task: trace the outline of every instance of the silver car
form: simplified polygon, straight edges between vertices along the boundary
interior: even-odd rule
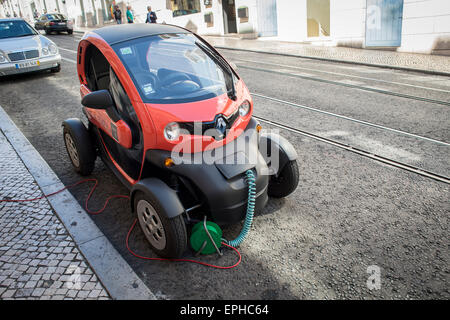
[[[54,42],[39,33],[23,19],[0,19],[0,76],[37,71],[49,69],[53,72],[59,72],[61,68],[61,57],[58,49]]]

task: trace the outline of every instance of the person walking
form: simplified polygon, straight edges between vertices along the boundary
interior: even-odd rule
[[[131,6],[127,6],[127,10],[126,14],[127,20],[129,24],[132,23],[134,23],[134,16],[131,9]]]
[[[156,23],[157,17],[155,12],[153,12],[151,6],[148,6],[147,8],[148,12],[147,14],[147,18],[145,22],[146,23]]]
[[[118,5],[115,6],[114,15],[114,19],[115,19],[117,24],[121,24],[122,22],[122,13]]]

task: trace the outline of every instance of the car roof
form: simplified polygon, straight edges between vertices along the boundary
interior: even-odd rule
[[[128,24],[109,26],[97,29],[96,28],[93,32],[97,34],[105,40],[109,45],[113,45],[124,41],[150,36],[162,34],[179,33],[190,33],[190,31],[177,26],[165,24],[149,24]]]

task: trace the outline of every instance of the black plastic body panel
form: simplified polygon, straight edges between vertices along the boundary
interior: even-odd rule
[[[296,160],[298,156],[296,151],[292,144],[285,138],[277,134],[273,133],[263,133],[260,138],[260,151],[271,170],[273,168],[275,172],[270,172],[273,174],[277,174],[282,171],[285,165],[290,161]],[[273,163],[272,158],[272,152],[278,152],[278,164]]]
[[[155,178],[148,178],[141,180],[132,187],[131,192],[130,203],[133,212],[134,210],[134,199],[136,192],[140,191],[147,195],[153,196],[157,198],[161,205],[164,206],[164,210],[167,215],[168,219],[174,218],[182,214],[184,211],[183,205],[181,203],[176,192],[159,179]]]

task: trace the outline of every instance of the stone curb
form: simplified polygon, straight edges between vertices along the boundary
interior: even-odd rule
[[[118,300],[156,300],[155,296],[117,251],[67,189],[47,199],[58,217],[62,222],[90,266],[111,297]],[[64,188],[63,184],[46,162],[10,118],[0,105],[0,128],[39,186],[44,194],[48,194]]]

